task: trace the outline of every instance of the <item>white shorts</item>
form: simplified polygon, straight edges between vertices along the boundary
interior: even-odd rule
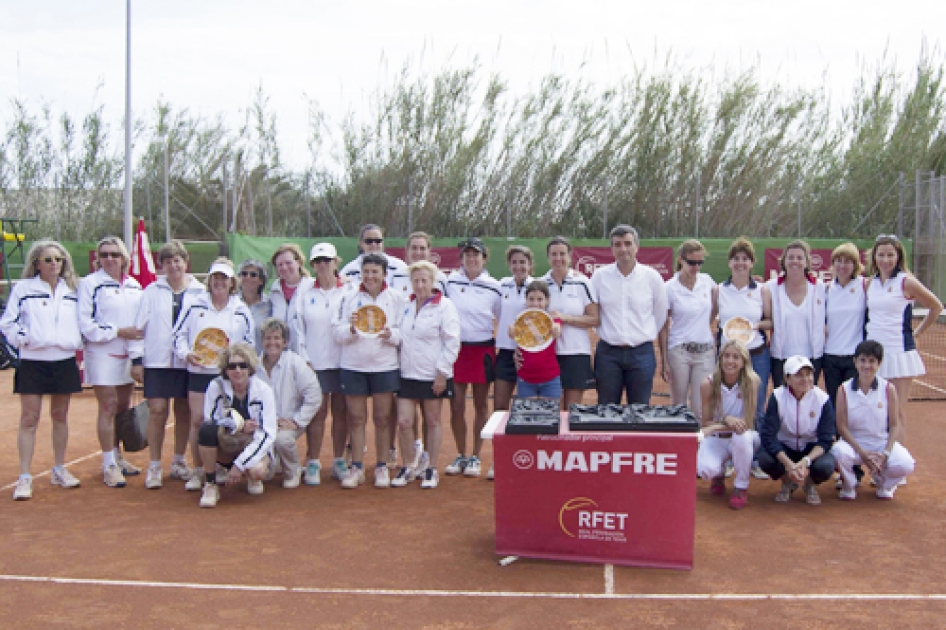
[[[103,352],[86,349],[84,353],[83,367],[85,384],[96,386],[118,386],[133,383],[130,372],[132,361],[128,358],[117,358]]]

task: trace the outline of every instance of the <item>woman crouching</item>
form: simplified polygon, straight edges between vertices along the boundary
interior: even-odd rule
[[[760,467],[773,479],[782,479],[782,486],[774,501],[784,503],[790,501],[792,492],[803,482],[808,505],[820,505],[821,500],[816,487],[831,477],[835,469],[835,459],[830,453],[835,433],[835,413],[827,394],[814,385],[814,369],[809,358],[796,355],[784,360],[785,384],[775,389],[769,400],[760,433],[763,449],[759,456]]]
[[[275,401],[272,389],[255,374],[259,362],[251,345],[238,342],[220,352],[218,363],[221,375],[209,383],[204,400],[204,421],[199,430],[198,441],[202,461],[207,462],[203,490],[199,506],[207,508],[215,507],[221,495],[216,484],[214,467],[208,464],[215,461],[228,470],[226,485],[238,484],[246,473],[248,479],[247,492],[256,496],[263,493],[263,479],[267,477],[272,466],[272,452],[278,428]]]
[[[737,341],[727,341],[722,348],[713,374],[702,382],[700,389],[702,402],[703,432],[706,437],[699,446],[697,468],[699,476],[711,482],[711,493],[722,496],[725,492],[725,464],[731,459],[735,470],[734,489],[730,499],[730,508],[742,509],[746,504],[753,455],[760,443],[759,435],[754,429],[755,410],[759,380],[752,367],[750,354],[745,345]]]

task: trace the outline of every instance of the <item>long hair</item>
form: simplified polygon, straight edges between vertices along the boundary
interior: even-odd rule
[[[77,282],[73,262],[70,254],[62,245],[55,241],[51,240],[42,240],[34,243],[28,252],[24,268],[21,277],[24,279],[32,278],[39,275],[38,262],[44,250],[51,248],[57,249],[63,259],[60,276],[72,290],[76,290]]]
[[[722,356],[727,349],[733,348],[739,353],[743,360],[743,365],[738,374],[737,382],[743,401],[743,419],[749,428],[754,428],[754,420],[756,412],[759,378],[752,368],[751,359],[749,352],[744,344],[735,340],[728,340],[721,348],[712,377],[709,408],[704,410],[704,419],[715,420],[721,404],[721,387],[723,383]]]
[[[896,251],[898,259],[897,266],[900,270],[906,273],[910,273],[908,262],[906,258],[905,251],[902,244],[895,235],[881,235],[876,238],[875,242],[870,251],[868,259],[868,275],[873,276],[879,273],[876,261],[876,255],[878,248],[882,245],[892,245]]]
[[[126,246],[122,240],[115,236],[106,236],[98,242],[95,249],[96,253],[96,259],[94,263],[95,270],[101,269],[101,265],[99,253],[103,245],[114,245],[119,249],[122,259],[122,263],[121,268],[122,274],[127,274],[130,267],[130,255]]]

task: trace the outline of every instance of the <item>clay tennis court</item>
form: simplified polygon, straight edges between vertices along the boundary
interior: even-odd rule
[[[559,625],[744,627],[823,626],[937,626],[946,612],[945,534],[942,525],[946,511],[946,430],[942,402],[912,402],[908,444],[920,465],[893,502],[879,502],[865,486],[854,503],[840,503],[825,483],[822,507],[774,504],[775,482],[752,482],[747,509],[736,513],[698,481],[695,567],[689,572],[526,560],[501,568],[493,551],[493,505],[491,481],[445,477],[437,491],[421,491],[417,484],[404,489],[344,491],[335,484],[287,490],[271,481],[262,497],[249,497],[243,488],[226,490],[216,510],[198,509],[198,493],[185,493],[181,482],[167,482],[161,491],[144,490],[142,477],[131,478],[127,489],[110,489],[102,485],[94,429],[94,396],[88,391],[73,398],[69,461],[83,487],[67,491],[48,485],[51,456],[48,418],[38,432],[33,501],[15,502],[10,497],[17,472],[15,455],[19,402],[9,393],[0,398],[0,477],[5,484],[0,499],[0,588],[3,592],[2,627],[287,627],[547,627]],[[13,371],[0,372],[0,391],[11,392]],[[444,461],[456,455],[451,438],[446,438]],[[144,467],[148,455],[139,452],[128,459]]]

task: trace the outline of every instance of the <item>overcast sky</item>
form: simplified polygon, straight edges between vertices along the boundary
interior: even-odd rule
[[[462,2],[418,0],[266,0],[132,0],[133,105],[139,117],[160,99],[206,114],[224,113],[235,124],[261,84],[277,114],[284,161],[299,167],[306,159],[306,95],[315,99],[336,123],[348,109],[365,112],[368,95],[407,62],[431,72],[479,60],[485,72],[499,72],[515,91],[523,91],[552,71],[601,83],[615,82],[632,69],[672,52],[682,65],[718,74],[757,66],[764,82],[806,87],[827,86],[836,102],[845,98],[864,67],[874,67],[886,56],[906,72],[916,67],[924,39],[938,60],[943,58],[946,1],[855,2],[834,0],[808,1],[667,0],[663,2],[524,0]],[[0,119],[7,118],[12,97],[82,116],[97,102],[105,105],[107,118],[117,124],[124,112],[125,0],[0,0]]]

